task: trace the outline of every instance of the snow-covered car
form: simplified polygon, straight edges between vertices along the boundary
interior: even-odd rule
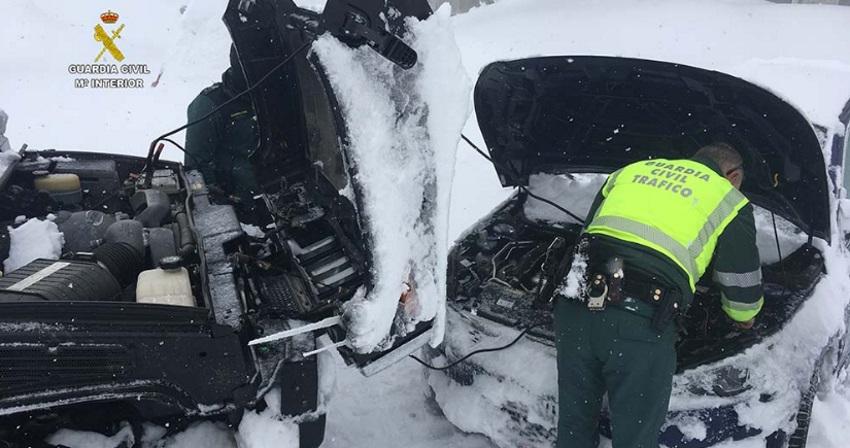
[[[825,111],[834,120],[814,124],[787,100],[751,82],[719,72],[672,63],[619,57],[566,56],[495,62],[483,68],[475,88],[474,99],[478,123],[501,185],[519,190],[461,236],[449,255],[448,330],[443,345],[429,353],[434,364],[460,362],[444,371],[431,372],[428,379],[438,403],[450,421],[465,431],[483,433],[502,447],[553,446],[557,430],[557,373],[550,300],[562,279],[582,224],[550,203],[583,218],[607,174],[631,162],[655,157],[686,158],[702,145],[717,140],[728,141],[743,151],[747,176],[742,190],[755,206],[766,302],[751,331],[736,330],[721,311],[719,295],[708,278],[700,282],[693,306],[681,317],[678,361],[668,417],[659,441],[667,447],[706,447],[730,440],[751,439],[770,447],[804,447],[813,398],[818,388],[845,376],[850,361],[848,259],[845,245],[848,222],[846,191],[850,101],[842,109]],[[460,359],[472,350],[501,346],[525,330],[528,336],[506,350]],[[610,428],[603,408],[599,432],[610,437]]]
[[[408,163],[425,147],[437,152],[420,129],[431,125],[429,97],[419,96],[433,70],[416,57],[425,36],[434,44],[452,38],[439,30],[425,1],[329,1],[321,13],[299,8],[289,0],[230,1],[224,16],[249,86],[258,130],[258,147],[252,157],[260,190],[251,204],[237,201],[180,164],[159,159],[160,143],[171,142],[167,133],[153,142],[147,158],[104,153],[22,149],[20,153],[3,153],[0,168],[0,251],[7,262],[0,283],[0,446],[27,446],[60,427],[109,431],[104,425],[126,420],[139,432],[143,422],[155,422],[176,430],[197,417],[224,418],[235,425],[246,409],[263,409],[266,392],[280,388],[280,414],[301,424],[302,446],[318,446],[324,430],[320,367],[314,352],[338,347],[347,361],[370,375],[429,342],[437,308],[439,276],[428,278],[427,272],[444,271],[447,244],[435,242],[446,218],[439,210],[439,177],[425,170],[430,159],[424,158],[416,189],[379,193],[365,176],[372,167],[359,156],[354,94],[335,73],[380,70],[393,82],[363,77],[359,88],[372,88],[371,111],[379,100],[386,102],[386,115],[369,117],[372,130],[394,129],[411,133],[418,139],[369,140],[369,152],[395,151]],[[376,197],[395,202],[399,193],[411,193],[398,209],[406,221],[390,222],[422,231],[409,233],[425,246],[404,246],[372,255],[387,242],[371,207]],[[383,271],[386,261],[399,266],[395,276]],[[455,138],[466,115],[456,118]],[[405,90],[395,96],[380,88]],[[454,152],[455,140],[444,146]],[[460,90],[461,104],[469,91]]]

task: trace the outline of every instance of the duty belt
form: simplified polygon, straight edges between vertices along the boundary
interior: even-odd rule
[[[682,310],[681,295],[676,287],[668,287],[653,279],[647,280],[643,274],[624,269],[622,262],[617,256],[607,261],[604,269],[589,270],[586,295],[588,309],[592,311],[603,311],[608,304],[620,304],[625,296],[640,300],[653,306],[652,326],[659,332],[663,331],[667,325]]]

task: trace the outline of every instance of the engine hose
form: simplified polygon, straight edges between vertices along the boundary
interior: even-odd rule
[[[122,242],[107,242],[96,248],[93,252],[96,260],[109,271],[123,288],[135,282],[139,274],[144,268],[144,259],[131,244]]]
[[[191,227],[189,223],[189,219],[185,211],[182,211],[175,214],[175,220],[177,224],[177,232],[174,232],[178,239],[178,251],[180,255],[185,258],[193,254],[195,250],[195,239]]]

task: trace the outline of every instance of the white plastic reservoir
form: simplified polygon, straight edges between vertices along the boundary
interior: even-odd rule
[[[182,267],[172,269],[165,269],[159,268],[141,272],[138,277],[136,289],[136,299],[138,303],[163,304],[167,305],[190,306],[196,306],[193,296],[188,271]]]

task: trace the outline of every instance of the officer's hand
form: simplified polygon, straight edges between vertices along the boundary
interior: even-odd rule
[[[733,326],[738,329],[741,330],[750,330],[754,325],[755,320],[754,318],[747,321],[740,322],[738,321],[733,321]]]

